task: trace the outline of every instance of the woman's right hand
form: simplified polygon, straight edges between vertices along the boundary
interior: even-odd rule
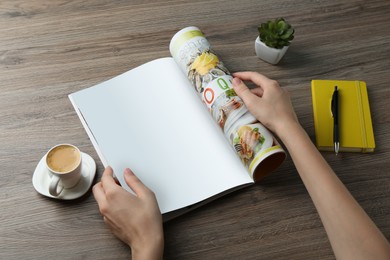
[[[282,138],[284,132],[287,131],[290,126],[298,123],[298,120],[291,103],[290,97],[288,92],[280,87],[277,81],[269,79],[265,76],[256,72],[238,72],[233,74],[234,77],[233,82],[233,87],[238,96],[243,100],[248,109],[262,124]],[[258,87],[251,89],[248,88],[243,81],[251,81]]]

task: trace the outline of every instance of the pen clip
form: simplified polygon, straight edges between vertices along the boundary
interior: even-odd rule
[[[336,113],[338,112],[336,110],[335,112],[336,106],[336,101],[337,103],[336,96],[336,92],[338,91],[338,87],[336,86],[335,85],[334,91],[332,95],[331,104],[331,113],[333,118],[334,118]]]

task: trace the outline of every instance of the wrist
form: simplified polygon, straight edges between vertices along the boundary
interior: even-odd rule
[[[129,246],[131,247],[132,257],[133,260],[147,260],[151,259],[154,260],[158,260],[163,259],[164,244],[164,240],[163,235],[157,235],[151,240],[146,243],[145,242],[143,246]]]
[[[290,139],[296,133],[302,131],[304,131],[302,127],[298,121],[296,120],[282,120],[278,127],[277,127],[275,131],[276,135],[280,138],[283,143],[284,143]]]

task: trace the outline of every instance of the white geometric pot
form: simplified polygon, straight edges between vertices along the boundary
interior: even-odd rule
[[[286,46],[281,49],[272,48],[267,46],[261,41],[260,40],[259,36],[256,38],[255,45],[256,56],[267,62],[274,65],[278,63],[284,55],[289,47],[290,46]]]

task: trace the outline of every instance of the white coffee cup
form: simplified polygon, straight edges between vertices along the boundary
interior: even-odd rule
[[[80,180],[81,176],[81,172],[82,158],[80,150],[76,146],[69,144],[59,144],[50,149],[46,155],[46,165],[50,175],[51,180],[49,187],[49,193],[53,196],[58,196],[62,192],[64,188],[71,188],[78,184]]]

